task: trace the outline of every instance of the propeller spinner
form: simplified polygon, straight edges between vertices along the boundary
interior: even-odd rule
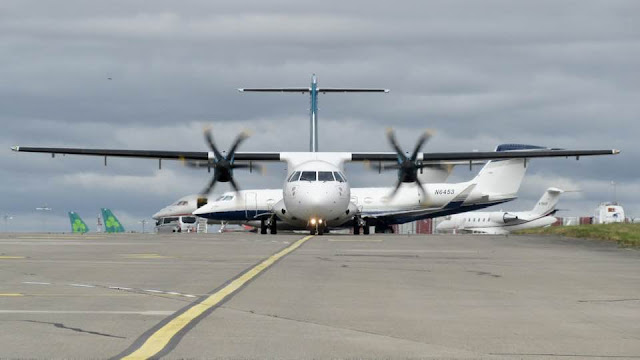
[[[391,170],[397,170],[398,174],[398,180],[390,196],[391,197],[395,196],[402,183],[416,183],[423,197],[423,199],[426,198],[426,192],[418,176],[418,172],[420,169],[433,166],[429,164],[424,164],[417,160],[418,153],[424,144],[430,139],[434,132],[430,130],[425,131],[418,140],[411,155],[407,157],[398,144],[393,130],[390,127],[387,131],[387,137],[389,142],[397,154],[397,164],[387,165],[378,165],[374,166],[380,171]]]
[[[234,160],[235,153],[241,143],[250,136],[247,132],[242,132],[237,136],[227,154],[222,154],[217,148],[213,140],[211,129],[207,128],[204,131],[206,141],[214,156],[205,162],[185,162],[187,166],[196,167],[207,167],[210,172],[213,167],[213,176],[207,187],[200,194],[207,195],[214,189],[216,182],[229,182],[234,190],[239,192],[239,188],[233,177],[233,169],[250,169],[251,165],[247,164],[235,164]]]

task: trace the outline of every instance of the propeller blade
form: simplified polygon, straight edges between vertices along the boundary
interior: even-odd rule
[[[229,179],[229,181],[232,187],[236,193],[240,191],[240,190],[236,182],[235,183],[235,179],[233,177]]]
[[[399,146],[396,139],[393,129],[389,128],[387,130],[387,136],[390,143],[398,155],[402,160],[403,161],[407,159],[406,155],[404,154],[402,150]]]
[[[249,133],[247,131],[243,131],[238,135],[234,141],[234,142],[228,153],[227,157],[228,159],[232,159],[239,145],[245,140],[249,137]]]
[[[214,175],[211,180],[209,184],[201,193],[201,195],[206,196],[211,193],[211,192],[215,186],[217,179],[215,175]]]
[[[417,157],[419,151],[424,144],[432,137],[433,133],[434,132],[430,130],[426,130],[421,136],[418,140],[418,141],[410,158],[412,160],[410,161],[415,161]]]
[[[215,157],[217,161],[223,158],[222,154],[219,151],[215,145],[213,139],[212,135],[211,128],[205,128],[204,132],[205,136],[205,138],[210,148],[214,153]]]
[[[399,188],[402,184],[402,183],[399,179],[398,181],[392,192],[389,196],[390,199],[394,198]]]

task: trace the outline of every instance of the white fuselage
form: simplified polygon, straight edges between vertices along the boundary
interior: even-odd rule
[[[472,212],[461,214],[453,215],[438,224],[436,228],[438,232],[463,232],[493,234],[507,234],[512,231],[548,226],[558,221],[555,217],[548,215],[535,214],[531,212]]]

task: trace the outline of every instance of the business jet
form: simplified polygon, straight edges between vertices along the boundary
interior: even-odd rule
[[[478,234],[497,234],[504,235],[508,234],[512,231],[548,226],[558,221],[553,215],[556,211],[555,207],[563,190],[556,188],[548,188],[532,210],[519,212],[506,212],[502,211],[492,212],[472,212],[450,216],[436,226],[436,230],[440,232],[462,232]]]
[[[214,142],[211,129],[205,130],[205,139],[211,151],[182,151],[33,147],[13,146],[12,151],[57,154],[102,156],[106,166],[108,157],[122,157],[158,159],[159,169],[163,160],[180,160],[193,166],[205,167],[214,174],[202,194],[209,194],[217,182],[228,182],[236,192],[240,190],[234,176],[234,170],[241,169],[253,170],[256,162],[287,162],[288,173],[282,189],[282,198],[265,214],[260,215],[273,234],[277,233],[278,221],[293,226],[304,226],[314,233],[322,234],[327,227],[342,226],[349,222],[353,224],[355,233],[357,224],[362,224],[365,199],[362,204],[351,200],[352,193],[344,171],[345,162],[366,162],[379,171],[396,171],[398,179],[393,188],[376,190],[376,196],[371,199],[371,208],[377,209],[372,217],[383,223],[399,214],[402,219],[409,221],[430,212],[446,212],[461,205],[468,205],[468,210],[496,204],[513,198],[515,194],[508,194],[500,189],[501,181],[493,185],[484,179],[499,180],[501,174],[509,174],[515,163],[525,168],[529,159],[551,157],[576,157],[619,154],[619,150],[567,150],[539,148],[522,150],[514,149],[485,152],[420,152],[432,134],[426,132],[420,136],[412,152],[408,155],[401,149],[391,129],[386,134],[394,152],[318,152],[318,139],[316,110],[318,93],[331,92],[350,92],[354,89],[320,88],[314,75],[311,88],[292,88],[287,91],[310,93],[312,101],[310,152],[238,152],[238,147],[249,137],[245,132],[238,135],[227,153],[221,153]],[[472,163],[476,161],[488,161],[483,181],[425,187],[417,175],[422,169],[462,161]],[[270,91],[285,91],[281,89],[264,89]],[[382,207],[383,202],[388,202],[387,207]],[[370,89],[376,93],[380,89]]]

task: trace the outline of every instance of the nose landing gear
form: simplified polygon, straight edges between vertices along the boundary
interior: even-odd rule
[[[326,225],[322,220],[322,219],[317,220],[314,218],[312,219],[311,219],[309,223],[310,227],[310,235],[323,235],[326,230]]]

